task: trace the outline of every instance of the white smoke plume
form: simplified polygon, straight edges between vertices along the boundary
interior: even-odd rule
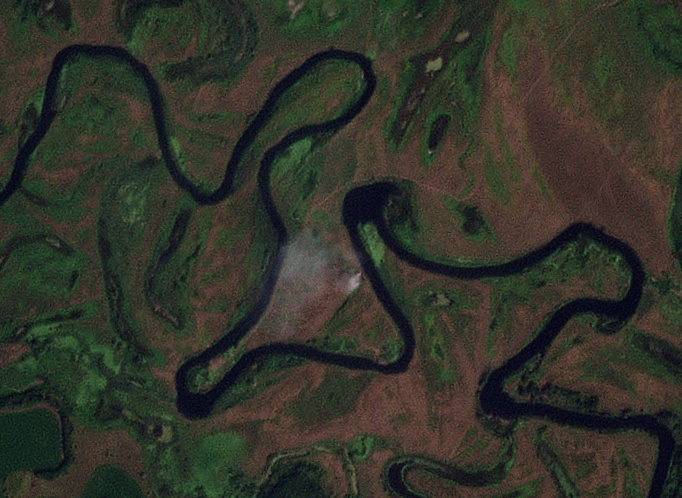
[[[287,247],[278,282],[275,287],[269,307],[259,325],[263,335],[262,339],[268,342],[292,339],[300,340],[319,334],[319,329],[331,315],[342,304],[346,297],[361,285],[362,274],[351,262],[344,258],[341,252],[319,232],[305,229],[294,236]]]

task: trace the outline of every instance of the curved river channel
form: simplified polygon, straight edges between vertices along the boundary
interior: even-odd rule
[[[302,344],[272,343],[247,351],[209,391],[193,392],[187,388],[189,374],[196,368],[204,366],[239,342],[258,321],[268,305],[286,253],[289,234],[272,198],[269,181],[271,167],[277,155],[298,140],[323,132],[331,134],[351,121],[368,103],[375,89],[376,79],[370,60],[358,53],[332,49],[314,55],[290,73],[272,89],[261,109],[240,137],[226,166],[221,185],[214,192],[204,193],[183,174],[172,154],[167,133],[163,99],[157,84],[146,66],[123,49],[109,46],[74,45],[61,50],[55,57],[47,81],[40,118],[34,131],[19,149],[9,181],[0,193],[0,206],[19,188],[26,173],[30,156],[46,134],[56,115],[55,102],[62,68],[77,56],[113,58],[125,64],[145,83],[161,152],[169,173],[178,186],[189,193],[199,205],[217,204],[231,194],[236,169],[245,151],[255,140],[274,112],[278,99],[292,86],[316,66],[326,61],[346,61],[357,65],[364,78],[364,90],[361,96],[338,117],[320,124],[304,126],[290,133],[265,153],[258,171],[258,189],[270,221],[277,234],[277,250],[266,268],[264,285],[255,306],[222,339],[181,365],[176,373],[177,409],[189,419],[208,417],[218,400],[250,366],[267,355],[287,355],[325,364],[386,374],[396,374],[407,371],[414,353],[415,339],[411,324],[391,296],[361,239],[358,225],[368,223],[373,224],[389,250],[406,263],[424,271],[460,279],[473,279],[514,275],[539,262],[578,237],[587,237],[622,256],[629,267],[631,275],[628,291],[621,300],[579,299],[568,303],[556,311],[533,340],[514,356],[489,374],[479,393],[480,406],[486,414],[509,420],[525,417],[535,417],[565,425],[601,431],[641,430],[658,440],[658,454],[648,496],[661,496],[675,446],[673,433],[654,415],[614,415],[570,411],[547,404],[517,402],[504,392],[505,381],[531,359],[546,350],[570,318],[581,313],[594,313],[623,323],[632,316],[640,300],[645,276],[641,263],[635,252],[625,243],[588,224],[580,223],[572,225],[544,245],[525,255],[501,264],[474,267],[447,265],[422,258],[409,251],[391,234],[384,215],[386,206],[392,196],[402,193],[397,185],[387,181],[356,187],[346,194],[343,205],[343,221],[363,270],[381,304],[397,326],[404,344],[400,357],[388,364],[365,358],[327,352]],[[405,461],[400,461],[387,469],[387,484],[392,491],[405,496],[413,496],[404,477]]]

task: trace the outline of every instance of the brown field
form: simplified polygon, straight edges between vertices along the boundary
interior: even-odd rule
[[[89,430],[81,426],[76,425],[72,435],[74,454],[74,460],[67,474],[51,481],[32,477],[28,496],[44,496],[48,497],[69,496],[80,496],[84,489],[90,475],[96,468],[102,465],[116,465],[125,471],[138,483],[145,494],[150,494],[143,457],[143,453],[138,443],[126,432],[121,430],[104,432]]]
[[[341,220],[341,205],[348,189],[378,179],[393,178],[412,182],[422,229],[419,244],[425,254],[468,262],[501,261],[524,253],[546,242],[572,222],[589,221],[635,248],[649,276],[682,278],[669,243],[667,221],[682,152],[682,90],[680,78],[659,79],[637,97],[645,107],[641,120],[645,135],[631,135],[601,118],[582,80],[582,62],[571,58],[571,47],[589,43],[590,18],[608,13],[618,2],[598,4],[570,28],[556,25],[546,29],[529,16],[514,79],[498,57],[511,14],[501,7],[493,18],[489,46],[481,67],[481,103],[473,147],[460,168],[457,160],[469,147],[455,124],[448,129],[430,167],[424,164],[421,151],[432,94],[417,102],[403,149],[396,151],[385,137],[406,60],[422,55],[447,57],[453,43],[442,42],[456,14],[449,6],[420,40],[383,51],[371,35],[371,19],[362,20],[332,41],[335,47],[367,53],[375,50],[374,69],[388,96],[379,102],[379,90],[364,112],[324,143],[323,171],[298,232],[290,234],[289,257],[265,315],[235,350],[210,364],[214,372],[227,370],[239,353],[273,341],[304,342],[325,336],[358,342],[352,353],[378,359],[384,344],[399,337],[364,275],[353,292],[349,286],[361,269]],[[357,487],[360,496],[383,496],[382,468],[395,454],[418,454],[474,470],[492,465],[504,449],[504,442],[487,431],[476,412],[481,379],[528,343],[555,309],[573,299],[595,295],[594,282],[573,278],[531,290],[527,303],[498,296],[495,281],[458,281],[419,272],[386,253],[384,265],[415,330],[417,345],[408,372],[392,376],[372,374],[350,413],[305,425],[295,416],[294,401],[321,386],[328,372],[356,381],[365,374],[311,363],[283,371],[274,385],[234,408],[201,421],[174,420],[193,438],[227,429],[244,435],[249,449],[241,468],[255,482],[267,475],[270,459],[333,441],[346,446],[358,435],[369,434],[383,441],[366,461],[352,465],[358,483],[351,480],[342,457],[323,451],[305,457],[328,470],[327,493],[340,497]],[[202,247],[187,287],[193,322],[182,332],[145,306],[144,277],[162,225],[183,195],[167,176],[154,195],[149,225],[125,261],[129,277],[124,283],[142,341],[167,361],[151,368],[151,376],[164,393],[164,407],[174,395],[174,375],[179,365],[223,336],[241,306],[252,298],[261,279],[251,250],[260,243],[256,175],[261,153],[289,131],[279,127],[243,158],[238,192],[219,205],[196,208],[185,238]],[[255,58],[233,86],[211,82],[189,90],[159,79],[172,131],[187,159],[185,170],[214,189],[220,183],[233,146],[273,85],[310,55],[330,47],[332,42],[285,39],[270,25],[266,6],[253,6],[262,31]],[[627,480],[645,491],[657,452],[653,440],[641,433],[601,434],[525,419],[515,428],[516,459],[499,487],[463,488],[418,471],[410,474],[410,483],[434,496],[488,496],[538,480],[534,496],[551,496],[559,492],[534,440],[543,425],[545,438],[580,492],[625,497]],[[629,363],[625,333],[605,336],[574,320],[563,330],[547,354],[557,358],[543,365],[538,384],[560,386],[599,398],[599,410],[618,415],[623,409],[651,413],[668,410],[682,417],[679,378],[662,378]],[[52,481],[21,473],[23,496],[78,496],[95,467],[114,463],[130,474],[146,494],[153,495],[154,477],[146,466],[146,449],[125,430],[96,431],[75,420],[73,438],[74,461],[67,474]],[[26,213],[34,225],[61,236],[86,256],[79,287],[62,306],[78,306],[94,301],[107,308],[96,238],[99,199],[112,172],[104,172],[88,185],[81,220],[57,220],[44,208],[17,192],[4,209]],[[27,100],[43,83],[58,47],[41,34],[29,58],[10,42],[8,14],[0,14],[0,58],[11,70],[0,73],[0,117],[15,127]],[[125,161],[132,163],[159,156],[147,103],[119,95],[127,121],[117,131]],[[98,158],[77,149],[98,139],[81,133],[58,166],[32,163],[25,180],[47,183],[61,195],[71,191]],[[85,0],[71,1],[78,29],[67,42],[125,45],[111,23],[112,5],[93,7]],[[495,240],[483,243],[466,237],[444,203],[445,196],[478,207],[493,231]],[[664,313],[657,302],[627,324],[682,346],[682,335],[664,332]],[[459,294],[474,304],[445,309],[418,302],[415,296],[426,287]],[[500,172],[509,197],[506,202],[492,186],[486,170],[492,160],[502,170],[507,147],[514,159],[513,169]],[[0,139],[0,177],[8,177],[16,148],[16,132]],[[23,344],[0,344],[0,369],[16,361],[31,349]],[[601,297],[614,298],[624,291],[614,270],[605,268]],[[143,61],[152,67],[169,59],[169,51],[159,44],[149,46]],[[192,116],[221,112],[233,115],[231,123],[193,121]],[[438,339],[447,344],[445,358],[440,364],[429,351]],[[131,136],[140,125],[148,143],[135,150]],[[12,234],[23,228],[3,217],[0,234]],[[340,326],[332,334],[326,329],[347,299]],[[52,308],[48,302],[15,319],[21,322]],[[557,85],[557,66],[564,64],[574,78]],[[173,61],[197,55],[196,38]],[[215,140],[210,147],[187,139],[193,133]],[[578,336],[584,341],[563,352],[560,343]],[[343,103],[332,95],[324,108],[331,113]],[[436,379],[446,367],[453,370],[449,382]],[[557,2],[543,0],[539,3],[553,13]],[[505,320],[503,329],[490,331],[495,319]],[[225,242],[227,232],[240,234],[237,242]],[[597,369],[599,361],[609,362],[609,370]],[[571,105],[564,100],[567,87],[571,89]],[[426,314],[437,324],[428,327]]]

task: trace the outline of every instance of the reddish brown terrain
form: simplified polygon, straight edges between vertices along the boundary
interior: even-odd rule
[[[483,473],[498,464],[511,444],[516,449],[499,482],[483,487],[464,486],[419,469],[406,473],[409,485],[429,496],[571,496],[645,496],[657,456],[656,442],[644,432],[600,433],[531,418],[521,419],[502,437],[507,422],[482,415],[477,396],[487,375],[528,344],[558,307],[582,297],[620,298],[629,287],[629,273],[604,249],[563,248],[555,260],[510,277],[464,281],[425,273],[396,258],[379,240],[374,247],[383,279],[414,329],[417,344],[408,371],[395,375],[356,371],[311,362],[253,376],[234,405],[191,421],[175,410],[176,374],[180,365],[225,336],[256,300],[274,237],[260,200],[256,175],[264,153],[295,128],[337,116],[361,89],[357,70],[340,67],[304,82],[244,155],[230,196],[217,205],[199,206],[175,185],[163,166],[147,100],[126,92],[114,76],[91,76],[91,87],[74,90],[64,105],[76,107],[104,94],[112,95],[121,118],[103,131],[82,131],[61,113],[30,166],[23,185],[0,209],[0,244],[31,230],[58,235],[82,256],[77,285],[64,294],[48,294],[21,306],[1,308],[0,383],[2,397],[19,393],[7,367],[35,356],[42,370],[23,388],[38,386],[73,413],[72,460],[66,472],[50,481],[18,469],[6,480],[17,496],[80,496],[94,470],[105,464],[120,467],[150,496],[214,496],[238,482],[225,468],[264,490],[289,462],[307,462],[323,471],[322,490],[328,496],[389,496],[384,473],[392,458],[411,455]],[[287,16],[272,4],[245,1],[259,28],[252,61],[232,80],[176,83],[162,77],[164,64],[199,57],[213,32],[196,30],[180,50],[180,28],[166,38],[126,39],[112,20],[122,2],[69,1],[76,30],[52,36],[19,23],[17,10],[0,14],[0,117],[9,131],[0,135],[0,177],[10,177],[25,108],[41,89],[57,51],[71,44],[105,44],[128,48],[152,70],[164,97],[166,116],[183,172],[210,191],[220,185],[233,147],[275,84],[311,55],[333,46],[370,56],[379,83],[371,102],[349,124],[318,142],[295,163],[274,163],[272,191],[290,235],[279,278],[264,314],[242,340],[209,363],[202,389],[219,380],[246,351],[274,342],[304,343],[389,364],[398,355],[402,339],[365,275],[340,217],[345,196],[351,188],[387,178],[409,185],[415,225],[404,245],[422,256],[455,264],[501,263],[539,247],[573,222],[589,222],[630,245],[641,259],[647,276],[642,302],[633,318],[615,334],[602,333],[596,320],[573,318],[537,364],[531,380],[539,387],[565,389],[566,395],[541,394],[540,401],[568,407],[578,394],[595,400],[595,409],[604,414],[668,412],[682,418],[681,358],[682,274],[672,248],[670,222],[682,151],[682,81],[677,70],[662,69],[639,38],[622,33],[634,2],[614,1],[585,6],[582,2],[482,2],[480,20],[454,2],[417,14],[409,1],[401,12],[370,2],[358,16],[323,35],[294,34],[308,10],[330,8],[326,2],[290,2]],[[102,260],[102,198],[114,189],[112,177],[153,157],[156,182],[127,213],[147,216],[127,251],[116,255],[127,313],[136,341],[155,354],[144,364],[130,358],[113,329]],[[192,212],[170,268],[187,276],[168,279],[170,292],[149,298],[149,272],[183,206]],[[44,332],[38,317],[93,306],[80,323]],[[633,346],[637,332],[662,340],[671,347],[668,363]],[[430,124],[438,113],[453,117],[437,149],[424,151]],[[484,222],[484,235],[465,232],[460,206],[476,207]],[[77,192],[82,178],[103,160],[112,162],[87,180],[81,200],[56,208],[53,201]],[[463,68],[474,49],[464,30],[485,46],[468,82]],[[53,343],[59,335],[78,338],[80,350],[65,358]],[[201,442],[219,434],[232,436],[232,446],[205,449]],[[363,457],[354,446],[361,435],[374,441]],[[395,144],[390,127],[402,120],[405,139]],[[74,365],[79,375],[65,381],[54,372]],[[513,379],[506,390],[523,402],[519,379]],[[55,159],[47,153],[67,138],[71,145]],[[613,61],[599,89],[598,62]],[[354,3],[330,2],[349,17]],[[182,7],[154,7],[160,19]],[[304,177],[310,171],[318,173],[306,195]],[[117,146],[103,153],[96,145],[105,138]],[[410,67],[439,57],[444,65]]]

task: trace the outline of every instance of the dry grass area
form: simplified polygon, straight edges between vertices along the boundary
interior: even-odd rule
[[[383,51],[372,35],[371,20],[362,20],[333,40],[334,47],[372,54],[379,85],[375,96],[360,115],[324,143],[319,178],[298,232],[292,233],[282,271],[267,312],[234,351],[212,363],[214,372],[229,368],[238,353],[275,341],[303,343],[326,336],[345,344],[354,342],[353,354],[379,359],[386,344],[399,340],[395,328],[363,275],[341,220],[341,204],[348,189],[378,179],[394,178],[411,183],[421,229],[418,242],[423,253],[464,262],[501,261],[537,248],[571,223],[586,220],[634,247],[650,276],[682,278],[669,244],[667,220],[682,152],[682,81],[668,76],[636,97],[647,106],[641,117],[642,135],[631,135],[601,118],[583,80],[582,58],[571,59],[571,46],[588,37],[589,16],[607,15],[617,4],[587,14],[563,39],[557,34],[566,27],[551,24],[559,2],[544,0],[538,2],[550,15],[549,25],[528,16],[516,58],[516,76],[500,61],[505,31],[512,21],[511,9],[500,7],[491,22],[489,45],[480,67],[480,105],[469,143],[455,118],[428,166],[422,150],[433,101],[456,114],[458,108],[429,94],[417,110],[403,147],[398,151],[385,137],[400,91],[400,76],[408,59],[440,47],[458,13],[449,6],[418,41]],[[415,330],[417,346],[408,372],[398,375],[372,375],[348,412],[303,425],[293,409],[297,399],[324,388],[331,366],[307,364],[283,371],[276,382],[255,397],[203,421],[176,420],[196,436],[227,429],[244,435],[249,449],[242,466],[248,477],[258,480],[272,455],[332,441],[348,446],[357,434],[369,434],[381,442],[366,460],[354,464],[360,496],[383,496],[382,469],[395,454],[418,454],[477,470],[494,464],[505,443],[486,430],[476,410],[481,379],[528,343],[555,308],[573,299],[594,294],[594,285],[574,278],[533,290],[526,301],[499,298],[496,281],[461,282],[422,273],[385,254],[384,270]],[[254,247],[262,244],[266,216],[258,212],[256,175],[261,153],[290,130],[279,129],[244,156],[237,193],[218,206],[198,207],[189,224],[187,237],[201,249],[187,284],[187,301],[194,315],[187,329],[180,332],[145,306],[144,277],[160,231],[183,196],[168,177],[158,188],[152,216],[134,254],[124,256],[130,279],[125,283],[132,313],[145,342],[166,361],[150,369],[155,382],[172,398],[178,365],[221,338],[236,315],[255,293],[262,276]],[[185,159],[185,169],[211,186],[219,185],[233,145],[263,102],[272,86],[310,55],[330,47],[329,40],[284,40],[257,7],[261,36],[253,61],[233,86],[212,82],[190,89],[160,79],[169,118]],[[527,419],[515,429],[516,457],[497,492],[532,485],[535,497],[557,493],[556,472],[564,472],[580,492],[623,497],[630,485],[646,490],[655,455],[653,441],[641,434],[598,434]],[[672,410],[681,416],[679,377],[663,379],[614,358],[628,354],[626,334],[601,335],[586,323],[570,322],[550,350],[538,384],[559,386],[598,397],[600,409],[607,412]],[[130,433],[122,430],[94,431],[74,421],[74,462],[66,475],[49,482],[22,473],[24,496],[78,496],[93,469],[105,463],[120,466],[150,494],[153,480],[145,466],[145,451]],[[55,219],[48,210],[17,193],[5,208],[74,244],[86,257],[78,286],[65,307],[96,301],[107,308],[95,230],[100,196],[110,173],[105,170],[89,183],[79,219]],[[41,37],[39,56],[27,59],[13,44],[6,13],[0,25],[0,58],[13,68],[1,74],[0,118],[16,124],[29,97],[40,89],[58,47]],[[125,124],[117,130],[126,162],[138,162],[149,155],[159,157],[146,102],[121,98]],[[70,192],[95,160],[77,149],[99,139],[83,133],[60,161],[59,169],[37,162],[31,165],[26,180],[46,183],[62,194]],[[89,7],[86,0],[73,0],[71,5],[79,28],[67,42],[124,44],[110,22],[113,6]],[[467,237],[445,202],[449,199],[479,208],[494,236],[483,241]],[[415,472],[409,482],[433,496],[491,496],[492,488],[461,488],[428,474]],[[682,349],[682,336],[663,332],[664,315],[657,303],[636,315],[629,326],[657,335]],[[310,460],[327,469],[330,496],[348,492],[347,470],[338,458],[322,452]],[[457,294],[462,300],[444,308],[418,300],[424,288]],[[16,134],[0,139],[1,177],[7,178],[16,149]],[[536,441],[539,431],[561,459],[561,471],[552,470],[541,457]],[[30,348],[16,343],[0,345],[0,368],[18,360]],[[600,298],[621,295],[615,270],[606,268]],[[153,67],[169,56],[156,45],[145,62]],[[0,219],[0,234],[19,231],[18,220]],[[350,384],[364,385],[363,373],[343,372]],[[195,55],[198,40],[193,40],[177,60]],[[196,119],[210,113],[230,115],[230,121]],[[48,303],[29,309],[26,319],[49,310]],[[133,133],[146,135],[146,143],[134,148]],[[494,174],[505,185],[503,196],[494,186]],[[559,63],[572,78],[558,81]],[[445,349],[444,358],[435,359],[436,342]],[[566,350],[560,345],[575,338],[580,340]],[[340,103],[329,99],[328,112]]]

